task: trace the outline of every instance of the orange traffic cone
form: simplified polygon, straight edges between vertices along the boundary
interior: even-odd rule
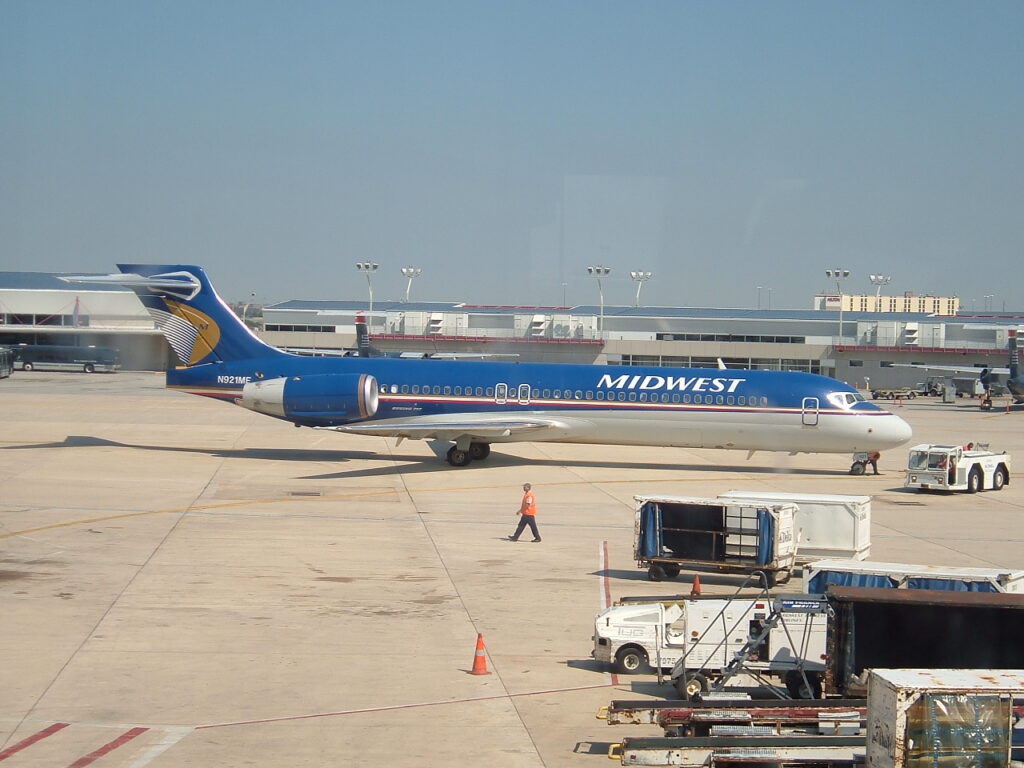
[[[486,675],[490,674],[487,668],[485,649],[482,634],[478,633],[472,670],[469,674],[478,675]]]
[[[695,574],[691,591],[690,596],[697,596],[701,595],[701,585],[700,581],[699,574]]]

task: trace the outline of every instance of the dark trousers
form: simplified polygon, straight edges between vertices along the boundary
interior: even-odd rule
[[[528,524],[533,534],[534,539],[540,539],[540,537],[534,515],[529,515],[521,514],[517,527],[512,537],[513,541],[518,539]]]

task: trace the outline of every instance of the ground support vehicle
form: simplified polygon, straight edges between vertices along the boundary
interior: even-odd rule
[[[660,602],[629,602],[613,605],[595,617],[593,658],[610,665],[619,673],[642,672],[653,666],[656,670],[673,670],[673,676],[679,678],[677,688],[681,693],[690,685],[689,696],[707,691],[729,666],[734,657],[756,637],[747,654],[743,671],[762,677],[782,678],[798,690],[800,670],[810,670],[813,685],[823,668],[821,657],[825,650],[826,618],[823,613],[777,611],[776,599],[765,594],[759,597],[737,596],[730,597],[706,596],[682,597]]]
[[[722,499],[690,498],[663,496],[635,496],[636,508],[634,535],[634,557],[639,567],[648,567],[648,578],[654,582],[676,577],[683,568],[713,568],[721,571],[744,573],[762,572],[769,587],[789,580],[795,561],[797,546],[794,524],[796,506],[792,504],[762,504],[735,502]]]
[[[821,595],[788,595],[772,597],[764,594],[751,603],[750,599],[734,596],[725,601],[717,615],[701,617],[702,627],[689,628],[690,637],[685,651],[672,667],[671,682],[681,698],[691,699],[722,690],[731,678],[741,673],[752,677],[781,699],[786,696],[769,678],[781,679],[793,699],[812,699],[820,696],[824,657],[823,634],[827,632],[829,606]]]
[[[1014,728],[1015,719],[1020,720],[1013,701],[1024,699],[1024,670],[960,669],[873,669],[869,677],[867,764],[879,768],[907,768],[911,766],[954,766],[965,768],[1009,766],[1012,760],[1024,760],[1024,751],[1019,743],[1024,730]]]
[[[802,563],[821,558],[851,558],[860,560],[868,557],[870,550],[871,497],[864,495],[839,495],[788,493],[730,490],[718,497],[746,504],[793,504],[797,507],[794,519],[798,545],[795,562]]]
[[[802,570],[805,592],[812,594],[824,593],[830,585],[891,588],[953,590],[967,592],[995,592],[1024,593],[1024,570],[939,566],[833,559],[825,559],[806,564]]]
[[[758,700],[742,699],[699,701],[615,700],[598,711],[597,717],[612,725],[634,724],[660,726],[667,736],[710,736],[715,728],[738,726],[770,728],[773,735],[820,733],[824,735],[855,735],[863,730],[867,709],[866,699]]]
[[[917,388],[913,387],[898,387],[896,388],[875,388],[871,390],[872,399],[912,399],[917,397],[919,393]]]
[[[919,589],[915,590],[832,586],[825,593],[832,613],[829,620],[823,690],[828,695],[850,698],[867,694],[867,671],[874,668],[907,669],[975,668],[980,669],[1024,669],[1024,594],[1000,594]]]
[[[1010,481],[1011,459],[1008,453],[996,453],[983,446],[968,448],[963,446],[920,444],[910,449],[904,487],[925,490],[967,491],[972,494],[985,489],[1000,490]]]
[[[742,765],[770,766],[774,768],[843,768],[864,765],[865,736],[778,736],[757,734],[702,737],[648,738],[628,738],[609,747],[608,758],[619,760],[621,765],[677,766],[733,768]]]

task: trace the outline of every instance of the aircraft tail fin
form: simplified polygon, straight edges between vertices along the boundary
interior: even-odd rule
[[[69,282],[124,285],[135,291],[183,365],[188,367],[215,362],[267,357],[286,354],[260,340],[227,305],[216,292],[202,268],[188,265],[150,265],[118,264],[121,273],[102,276],[71,276],[61,278]]]

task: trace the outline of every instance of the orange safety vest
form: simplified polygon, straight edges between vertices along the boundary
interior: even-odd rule
[[[520,511],[522,515],[532,516],[536,516],[536,503],[532,491],[529,491],[524,494]]]

